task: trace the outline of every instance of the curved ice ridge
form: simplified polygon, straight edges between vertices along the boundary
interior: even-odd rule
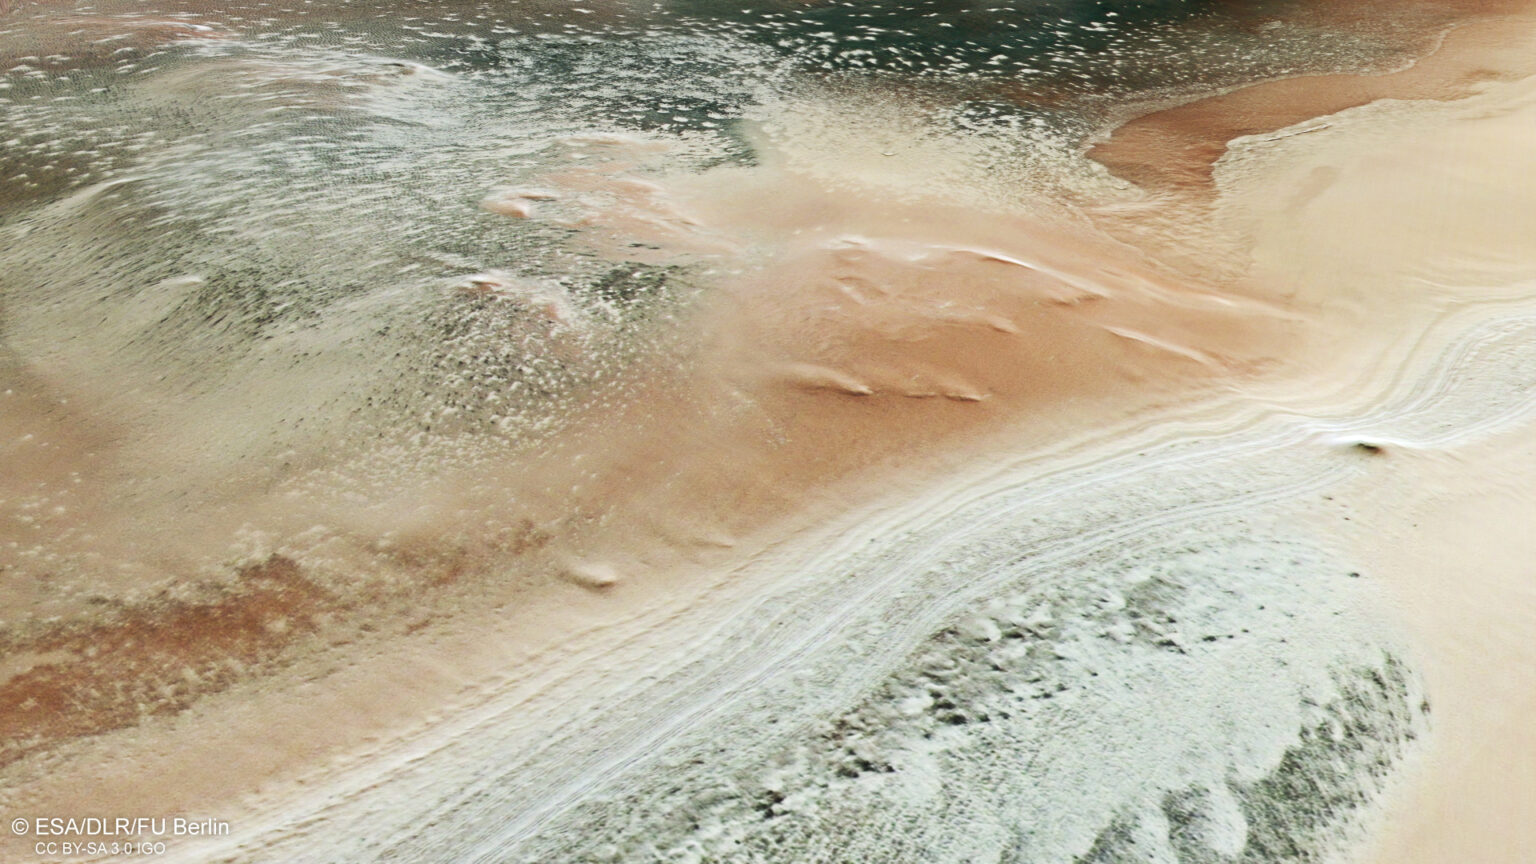
[[[1391,439],[1398,446],[1441,446],[1488,432],[1536,412],[1536,318],[1505,307],[1492,323],[1452,314],[1440,326],[1465,337],[1430,356],[1422,341],[1408,374],[1367,415],[1310,416],[1293,406],[1244,404],[1211,421],[1145,427],[1114,439],[1119,456],[1068,455],[1049,472],[1014,465],[845,527],[749,565],[729,581],[764,586],[747,596],[635,631],[614,671],[593,672],[619,653],[614,644],[572,650],[564,684],[572,696],[559,718],[525,719],[523,696],[493,697],[446,728],[276,819],[274,830],[233,853],[238,860],[689,861],[1311,861],[1344,842],[1356,813],[1424,722],[1416,680],[1371,611],[1372,585],[1310,536],[1274,527],[1336,485],[1384,462],[1337,441]]]

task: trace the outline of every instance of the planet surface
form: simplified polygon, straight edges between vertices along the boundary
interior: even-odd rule
[[[5,860],[245,862],[805,862],[1095,864],[1536,861],[1536,533],[1536,7],[1525,0],[711,0],[232,0],[0,0],[0,809]]]

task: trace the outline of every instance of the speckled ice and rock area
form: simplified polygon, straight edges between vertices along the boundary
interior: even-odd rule
[[[1536,369],[1536,318],[1469,309],[1445,316],[1434,332],[1463,334],[1442,351],[1417,351],[1389,392],[1368,395],[1374,411],[1338,404],[1327,414],[1258,401],[1130,431],[1105,444],[1064,449],[1044,472],[1037,462],[991,467],[915,500],[889,506],[735,573],[718,597],[655,628],[637,618],[630,638],[578,647],[532,698],[525,692],[495,698],[398,754],[269,817],[271,830],[228,852],[234,860],[1180,862],[1329,860],[1344,845],[1399,756],[1428,725],[1410,658],[1381,624],[1374,581],[1300,527],[1299,511],[1325,506],[1327,489],[1387,464],[1392,448],[1441,446],[1530,414]],[[1391,440],[1385,456],[1349,442]]]
[[[1271,861],[1313,851],[1338,814],[1330,805],[1362,799],[1414,724],[1403,668],[1343,621],[1351,603],[1328,583],[1348,577],[1293,542],[1243,537],[1247,525],[1217,522],[1171,530],[1151,526],[1088,551],[1071,543],[1048,564],[1010,560],[1028,539],[1006,532],[968,548],[950,570],[1016,593],[972,606],[892,663],[877,652],[911,638],[871,621],[833,663],[808,663],[733,716],[719,717],[609,799],[582,805],[514,849],[526,860],[983,861],[1122,860],[1197,860],[1250,854]],[[786,716],[783,697],[867,675],[870,666],[881,670],[848,707],[804,717]],[[1293,793],[1315,782],[1323,800]]]

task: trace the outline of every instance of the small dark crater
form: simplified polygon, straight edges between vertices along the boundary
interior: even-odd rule
[[[770,820],[782,815],[777,808],[786,798],[781,792],[769,790],[755,803],[754,808],[761,815],[764,820]]]

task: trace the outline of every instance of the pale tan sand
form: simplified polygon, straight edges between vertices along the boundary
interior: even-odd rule
[[[1358,523],[1350,538],[1397,602],[1395,611],[1413,634],[1431,705],[1431,731],[1424,752],[1411,762],[1386,806],[1376,837],[1359,860],[1391,864],[1440,864],[1465,861],[1511,864],[1536,860],[1536,638],[1536,499],[1531,481],[1536,474],[1536,428],[1529,423],[1494,438],[1442,452],[1392,454],[1392,470],[1351,491]]]
[[[1346,541],[1396,601],[1393,612],[1410,632],[1433,712],[1427,748],[1405,772],[1360,859],[1384,863],[1472,861],[1515,864],[1536,859],[1536,714],[1536,537],[1529,528],[1536,523],[1536,453],[1528,421],[1495,436],[1428,450],[1387,446],[1377,468],[1337,495],[1345,508],[1325,515],[1319,533]],[[1297,300],[1361,302],[1364,295],[1386,292],[1420,307],[1415,330],[1425,334],[1363,364],[1379,381],[1411,379],[1414,361],[1439,350],[1446,334],[1433,327],[1452,316],[1497,318],[1503,310],[1528,310],[1536,295],[1536,172],[1531,171],[1530,143],[1536,133],[1536,78],[1496,84],[1492,72],[1474,94],[1450,104],[1386,103],[1343,113],[1317,134],[1247,142],[1215,172],[1235,192],[1269,197],[1276,204],[1252,222],[1253,272],[1272,284],[1292,284]],[[1523,44],[1522,57],[1534,56],[1530,18],[1519,18],[1502,28],[1498,55],[1508,59],[1507,46]],[[1454,431],[1463,418],[1440,418]],[[1363,305],[1355,320],[1368,327]]]
[[[1119,175],[1148,187],[1199,190],[1210,187],[1212,167],[1225,151],[1227,142],[1239,137],[1262,134],[1382,99],[1452,99],[1472,93],[1479,83],[1490,80],[1519,78],[1536,70],[1523,20],[1530,7],[1526,2],[1467,4],[1481,14],[1458,21],[1429,54],[1401,70],[1379,75],[1332,74],[1293,77],[1251,85],[1221,95],[1139,117],[1116,128],[1109,137],[1092,148],[1091,155]],[[1368,4],[1356,13],[1366,16],[1395,14],[1391,5]]]

